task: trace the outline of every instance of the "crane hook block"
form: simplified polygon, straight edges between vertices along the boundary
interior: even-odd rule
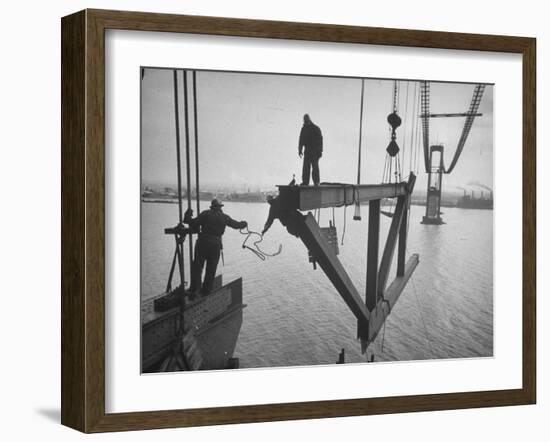
[[[395,157],[399,151],[399,147],[395,139],[392,139],[389,144],[386,150],[391,157]]]
[[[388,115],[387,120],[389,124],[392,128],[394,131],[401,125],[402,121],[398,114],[395,111]]]

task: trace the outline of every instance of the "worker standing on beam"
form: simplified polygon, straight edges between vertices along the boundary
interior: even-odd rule
[[[202,211],[196,218],[192,218],[193,214],[193,209],[188,209],[185,213],[184,222],[188,224],[193,232],[199,233],[196,245],[192,269],[191,282],[191,298],[195,297],[199,291],[205,296],[211,292],[214,279],[222,248],[222,235],[224,234],[226,226],[236,229],[241,229],[248,226],[247,221],[236,221],[222,211],[223,204],[217,199],[213,199],[209,210]],[[206,269],[201,291],[201,281],[202,271],[206,262]]]
[[[302,181],[301,185],[309,186],[310,178],[310,172],[312,175],[314,185],[319,185],[320,181],[319,161],[322,156],[323,148],[323,137],[320,128],[312,122],[309,115],[305,114],[303,117],[303,125],[300,133],[298,151],[300,158],[303,157]]]

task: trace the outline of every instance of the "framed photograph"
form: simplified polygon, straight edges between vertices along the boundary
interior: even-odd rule
[[[527,404],[536,403],[536,173],[535,38],[96,10],[87,10],[62,18],[62,423],[84,433]]]

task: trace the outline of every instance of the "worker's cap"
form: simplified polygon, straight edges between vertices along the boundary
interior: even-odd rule
[[[213,208],[217,207],[218,208],[225,206],[216,198],[214,198],[211,202],[211,207]]]

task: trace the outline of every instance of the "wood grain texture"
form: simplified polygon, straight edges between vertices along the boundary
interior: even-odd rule
[[[523,389],[531,404],[536,402],[536,39],[531,39],[523,52],[523,325]]]
[[[61,205],[62,256],[61,275],[62,279],[61,316],[62,323],[61,336],[62,359],[61,363],[62,385],[62,396],[61,419],[63,424],[80,429],[84,428],[86,398],[85,393],[85,319],[85,269],[84,222],[85,212],[84,183],[85,163],[84,159],[85,145],[85,54],[83,48],[85,37],[84,29],[85,19],[84,11],[63,19],[62,32],[62,59],[61,80],[62,122],[61,135],[62,147],[61,168],[62,172],[61,183],[62,196]]]
[[[536,105],[535,96],[536,48],[534,39],[521,37],[469,34],[268,21],[98,10],[85,10],[62,19],[62,423],[85,432],[114,431],[330,417],[526,404],[535,403],[536,394],[535,312],[536,247]],[[105,414],[105,142],[105,58],[104,35],[106,29],[120,29],[300,40],[519,53],[523,55],[523,363],[523,388],[509,390],[295,403],[198,409]]]

